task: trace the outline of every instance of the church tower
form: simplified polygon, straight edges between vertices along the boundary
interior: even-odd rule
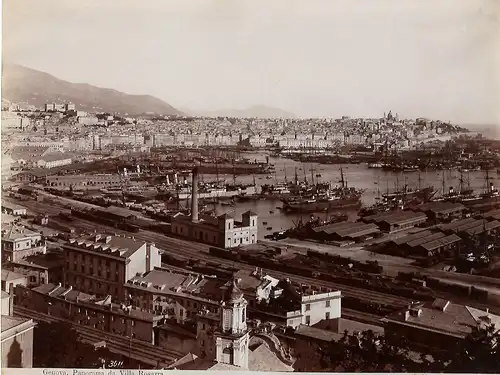
[[[247,302],[244,298],[243,294],[237,285],[237,281],[233,280],[231,284],[225,292],[221,308],[220,323],[218,331],[215,333],[216,361],[220,363],[224,363],[240,367],[244,369],[248,369],[249,340],[249,334],[246,322],[246,313]]]

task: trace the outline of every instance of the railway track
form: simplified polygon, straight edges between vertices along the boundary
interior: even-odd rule
[[[85,342],[94,343],[101,341],[106,341],[106,347],[113,352],[151,365],[165,367],[186,354],[160,347],[134,339],[129,339],[123,336],[114,334],[83,326],[69,322],[80,335],[80,339]],[[52,322],[68,322],[67,320],[55,317],[39,312],[17,306],[14,306],[14,315],[39,321]]]
[[[209,262],[216,262],[221,265],[252,271],[256,268],[255,267],[244,263],[224,259],[208,254],[210,246],[201,243],[191,242],[173,237],[169,237],[152,231],[141,230],[140,232],[132,234],[135,238],[150,242],[154,242],[158,248],[168,254],[170,254],[182,259],[188,259],[193,258]],[[371,302],[394,306],[396,308],[402,308],[408,305],[410,299],[389,294],[371,291],[343,284],[315,279],[315,278],[300,276],[294,274],[268,269],[262,269],[271,276],[278,278],[284,279],[288,278],[299,283],[342,291],[344,296],[352,297]],[[83,219],[79,219],[67,224],[92,232],[97,228],[97,224]],[[40,213],[47,212],[47,205],[39,202],[30,202],[29,208]],[[101,227],[109,228],[109,231],[116,233],[130,235],[130,233],[110,227],[99,225]],[[54,214],[60,211],[52,206],[51,210]]]
[[[223,266],[254,271],[255,267],[244,263],[220,258],[209,254],[209,250],[210,246],[202,243],[192,242],[177,238],[163,235],[159,233],[145,230],[142,230],[138,233],[133,233],[134,237],[146,241],[153,242],[162,250],[166,253],[181,259],[188,259],[192,258],[208,262],[215,262]],[[373,291],[336,282],[324,281],[309,277],[299,276],[294,274],[268,269],[262,269],[271,276],[278,278],[289,278],[294,281],[305,284],[317,287],[324,287],[332,289],[340,290],[344,296],[357,298],[362,300],[385,305],[390,305],[396,308],[405,308],[411,301],[411,299],[382,292]],[[484,310],[488,308],[494,313],[500,313],[500,308],[487,304],[442,292],[437,292],[435,295]],[[60,212],[60,208],[34,201],[28,201],[26,205],[29,209],[31,205],[32,208],[40,213],[51,211],[55,214]],[[69,223],[70,226],[77,226],[90,232],[93,232],[99,224],[84,220],[78,219],[78,223]],[[130,233],[110,227],[106,227],[111,232],[123,234],[130,236]]]

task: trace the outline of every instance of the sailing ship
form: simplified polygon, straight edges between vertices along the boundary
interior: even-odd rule
[[[347,186],[347,182],[344,178],[342,167],[340,170],[341,174],[340,187],[331,188],[330,184],[320,183],[313,185],[312,191],[310,196],[304,195],[297,198],[283,199],[283,211],[286,213],[308,213],[321,212],[342,209],[358,209],[361,205],[361,198],[363,191]]]

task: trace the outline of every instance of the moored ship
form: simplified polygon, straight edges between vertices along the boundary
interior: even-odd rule
[[[347,187],[347,183],[344,179],[342,168],[341,171],[341,186],[331,189],[330,188],[322,189],[316,188],[311,196],[303,196],[296,198],[288,199],[284,199],[283,211],[287,213],[308,213],[321,212],[345,209],[357,209],[361,207],[361,198],[363,191],[351,187]],[[327,185],[323,184],[324,188]]]

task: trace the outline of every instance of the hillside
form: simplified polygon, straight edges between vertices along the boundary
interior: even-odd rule
[[[2,71],[2,98],[17,102],[27,102],[38,107],[42,106],[48,102],[70,102],[76,104],[77,109],[89,111],[99,111],[132,115],[153,112],[160,115],[173,115],[182,113],[163,101],[155,97],[147,95],[131,95],[111,89],[101,88],[83,83],[73,83],[59,79],[49,74],[14,64],[4,64]]]
[[[265,106],[254,106],[249,108],[240,110],[236,109],[227,109],[212,111],[185,111],[192,114],[200,116],[218,117],[219,116],[225,117],[248,118],[295,118],[296,116],[291,113],[278,108],[274,108]]]

